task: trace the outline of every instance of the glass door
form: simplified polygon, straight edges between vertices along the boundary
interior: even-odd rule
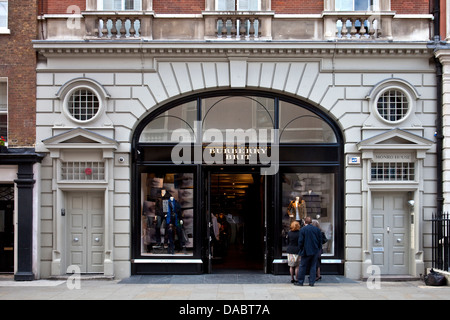
[[[206,258],[208,259],[206,268],[208,272],[221,273],[247,271],[266,272],[266,259],[268,250],[266,241],[267,237],[266,214],[266,186],[265,177],[261,175],[258,168],[230,167],[209,170],[205,175],[205,210],[207,225],[207,248]]]

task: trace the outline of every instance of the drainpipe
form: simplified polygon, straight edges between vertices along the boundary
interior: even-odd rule
[[[444,138],[443,133],[443,97],[442,86],[443,82],[442,77],[442,65],[438,58],[435,56],[436,76],[436,83],[437,95],[436,108],[437,112],[436,127],[436,131],[437,163],[436,167],[437,173],[437,214],[439,215],[443,213],[444,202],[443,181],[443,142]],[[438,47],[440,42],[440,0],[434,0],[434,39],[435,51]]]

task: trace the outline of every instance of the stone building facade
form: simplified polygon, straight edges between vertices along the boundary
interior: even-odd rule
[[[446,42],[435,41],[435,14],[432,1],[381,0],[377,1],[303,1],[254,0],[244,1],[199,0],[193,1],[50,1],[43,1],[39,17],[39,39],[32,43],[37,53],[36,152],[44,155],[40,169],[40,190],[35,262],[37,276],[43,278],[64,275],[74,267],[81,272],[121,278],[136,274],[213,272],[222,268],[251,268],[277,274],[287,273],[285,239],[291,221],[297,219],[291,205],[304,204],[306,214],[319,221],[328,239],[322,255],[322,271],[359,279],[374,273],[419,277],[431,263],[431,228],[428,220],[439,208],[440,158],[437,123],[440,112],[436,54],[443,63],[447,75]],[[181,207],[165,205],[167,191]],[[448,80],[444,75],[444,106],[448,104]],[[233,246],[240,245],[245,255],[234,256]],[[166,219],[175,211],[183,224]],[[245,140],[234,139],[243,131]],[[228,227],[224,233],[213,226]]]

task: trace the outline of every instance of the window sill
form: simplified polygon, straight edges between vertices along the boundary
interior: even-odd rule
[[[9,35],[11,34],[9,29],[5,28],[0,28],[0,35],[5,34],[5,35]]]
[[[379,16],[395,16],[396,12],[394,11],[326,11],[322,12],[323,17],[324,16],[368,16],[372,15]]]

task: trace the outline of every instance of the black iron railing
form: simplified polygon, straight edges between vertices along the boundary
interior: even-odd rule
[[[439,269],[445,271],[450,271],[450,213],[438,213],[433,215],[432,221],[433,249],[432,264],[434,269]]]

